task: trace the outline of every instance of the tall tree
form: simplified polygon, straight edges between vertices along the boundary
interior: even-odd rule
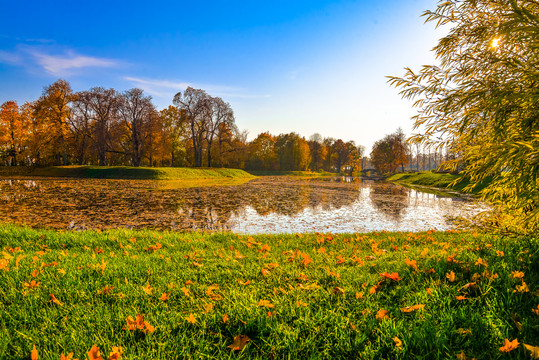
[[[210,97],[206,103],[208,114],[206,118],[207,123],[205,135],[207,146],[207,161],[208,167],[212,167],[212,160],[211,153],[213,141],[218,135],[220,130],[225,123],[229,129],[236,127],[235,126],[235,121],[233,111],[229,104],[224,102],[220,97]]]
[[[436,10],[424,12],[425,20],[448,27],[448,34],[440,39],[434,51],[439,62],[438,66],[431,65],[425,66],[418,73],[408,69],[403,78],[390,77],[390,83],[402,88],[401,94],[406,98],[418,98],[415,102],[418,112],[414,119],[416,128],[423,131],[413,139],[438,148],[441,144],[461,156],[448,164],[455,169],[460,162],[466,165],[464,172],[471,180],[470,188],[490,178],[490,183],[482,193],[485,197],[498,204],[518,222],[523,221],[523,227],[538,229],[539,225],[539,83],[539,2],[519,0],[477,0],[471,1],[449,0],[438,3]]]
[[[131,160],[131,165],[136,167],[140,166],[142,159],[146,151],[150,148],[153,125],[154,121],[159,121],[159,116],[149,96],[144,96],[142,89],[134,88],[121,94],[119,105],[119,113],[123,123],[126,128],[126,141],[124,143],[124,148]]]
[[[209,112],[208,107],[210,97],[204,90],[188,87],[183,93],[179,92],[174,96],[173,103],[175,106],[184,111],[191,131],[191,137],[194,154],[194,163],[196,167],[201,167],[203,160],[203,144],[205,139],[207,128],[207,120]]]
[[[323,145],[323,140],[320,134],[316,133],[309,138],[308,144],[310,149],[311,159],[310,168],[315,171],[321,170],[327,155],[327,148]]]
[[[25,149],[29,134],[28,133],[29,120],[28,112],[21,109],[15,101],[5,101],[0,107],[0,149],[5,146],[5,155],[8,159],[9,165],[14,166],[18,165],[20,160],[19,155],[21,155]]]
[[[48,141],[47,143],[51,148],[56,160],[57,165],[68,165],[67,139],[69,131],[68,119],[71,117],[71,110],[70,105],[75,97],[70,85],[67,81],[60,79],[45,88],[40,98],[36,101],[35,106],[36,115],[47,128]]]

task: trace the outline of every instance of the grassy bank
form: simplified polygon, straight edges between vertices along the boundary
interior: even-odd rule
[[[464,188],[470,184],[469,180],[461,176],[463,175],[458,175],[447,173],[419,172],[414,173],[398,173],[386,179],[386,180],[409,186],[413,186],[430,187],[455,191],[464,192]],[[478,194],[486,185],[486,183],[475,187],[471,193]]]
[[[193,180],[206,179],[229,178],[236,178],[249,179],[254,177],[242,170],[237,169],[215,168],[186,168],[164,167],[138,167],[116,166],[105,167],[99,166],[56,166],[54,167],[37,168],[33,169],[20,167],[4,167],[0,169],[0,176],[34,176],[88,178],[107,179],[160,180]]]
[[[230,234],[177,233],[121,230],[105,232],[60,232],[37,230],[9,225],[0,225],[0,325],[0,359],[28,359],[34,345],[40,359],[59,359],[61,354],[73,352],[75,358],[85,359],[92,346],[99,347],[105,359],[115,346],[121,346],[124,359],[221,358],[406,359],[413,358],[436,359],[474,357],[480,359],[529,358],[529,352],[520,344],[508,353],[500,351],[505,339],[539,347],[539,241],[535,238],[508,238],[470,233],[396,233],[333,235],[326,234],[241,236]]]

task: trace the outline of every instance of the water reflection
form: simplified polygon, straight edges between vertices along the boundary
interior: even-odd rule
[[[384,182],[362,181],[355,179],[340,179],[340,181],[300,180],[278,177],[265,177],[236,186],[177,189],[164,182],[148,181],[73,179],[0,180],[0,211],[4,214],[4,220],[34,226],[66,229],[113,228],[150,228],[174,230],[226,230],[245,233],[326,231],[335,232],[346,232],[388,230],[416,231],[434,228],[447,229],[452,227],[446,216],[468,216],[486,208],[480,204],[423,193]]]

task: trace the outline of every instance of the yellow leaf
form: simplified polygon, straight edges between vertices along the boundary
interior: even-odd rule
[[[523,344],[525,348],[531,352],[530,356],[534,359],[539,359],[539,346],[533,346],[525,344]]]
[[[185,318],[189,323],[194,324],[196,323],[196,319],[194,315],[194,314],[191,313],[188,317]]]
[[[393,340],[395,343],[395,347],[400,348],[398,349],[402,348],[402,342],[398,337],[394,337]]]
[[[103,360],[103,359],[100,354],[100,349],[95,345],[94,344],[90,350],[89,350],[87,354],[88,354],[89,360]]]
[[[159,300],[164,301],[165,301],[169,299],[169,294],[168,294],[164,292],[159,299]]]
[[[148,281],[146,285],[142,287],[143,291],[148,295],[151,295],[153,291],[153,289],[150,285]]]
[[[50,294],[50,298],[51,302],[52,302],[57,305],[59,306],[63,306],[63,303],[58,300],[53,294]]]
[[[456,278],[455,277],[455,273],[452,271],[448,272],[450,273],[446,273],[446,277],[450,282],[454,282]]]
[[[511,274],[512,278],[522,278],[524,277],[524,273],[520,271],[512,271]]]
[[[261,307],[274,308],[274,303],[273,305],[270,301],[266,300],[261,300],[258,302],[258,306]]]

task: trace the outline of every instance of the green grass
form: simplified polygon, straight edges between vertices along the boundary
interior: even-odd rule
[[[279,359],[291,358],[332,359],[453,359],[462,352],[477,359],[530,358],[522,345],[507,355],[498,351],[506,339],[539,346],[539,316],[532,312],[539,305],[539,239],[526,237],[514,238],[463,232],[348,234],[262,235],[250,237],[238,235],[117,230],[104,232],[59,232],[0,224],[0,359],[27,359],[34,344],[41,359],[59,359],[60,354],[74,352],[74,358],[86,359],[86,353],[95,343],[106,356],[114,346],[122,346],[124,359],[178,359],[182,358]],[[125,330],[127,316],[135,317],[142,313],[146,322],[156,328],[153,333]],[[237,335],[247,335],[251,340],[243,350],[234,352],[227,348]],[[398,272],[399,281],[381,278],[384,272]],[[407,314],[399,309],[420,304],[425,307]],[[387,319],[377,320],[376,313],[387,309]],[[417,270],[406,264],[406,259],[417,260]],[[512,277],[514,270],[523,272],[523,279]],[[524,282],[530,291],[515,292]],[[39,284],[34,289],[26,286],[32,279]],[[273,307],[261,306],[260,300],[267,300]],[[394,337],[402,341],[402,348],[396,347]],[[51,302],[52,293],[63,305]],[[453,282],[445,275],[452,272],[456,275]],[[159,300],[163,293],[169,294],[168,301]],[[193,324],[186,321],[192,314],[197,321]],[[467,290],[460,288],[474,282]],[[313,261],[305,265],[306,257]],[[143,290],[151,286],[150,294]]]
[[[464,188],[470,184],[469,180],[461,175],[457,175],[448,173],[418,172],[414,173],[398,173],[386,179],[386,180],[409,186],[431,187],[450,190],[460,192],[464,192]],[[478,194],[487,184],[486,182],[475,187],[472,192],[474,194]]]
[[[0,175],[15,175],[38,176],[88,178],[109,179],[136,179],[141,180],[145,179],[154,180],[189,180],[206,179],[229,178],[237,178],[250,179],[254,177],[241,169],[214,168],[186,168],[164,167],[138,167],[116,166],[105,167],[99,166],[56,166],[52,167],[30,169],[26,168],[5,168],[0,169]]]

